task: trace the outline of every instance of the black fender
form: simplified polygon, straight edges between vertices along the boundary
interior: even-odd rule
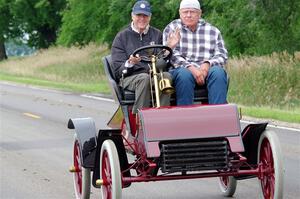
[[[267,126],[268,123],[259,123],[255,124],[250,124],[244,128],[243,132],[242,133],[242,138],[245,150],[242,154],[247,158],[247,162],[250,164],[257,164],[258,146],[259,140],[261,135],[265,130]]]
[[[94,120],[91,118],[72,118],[74,119],[69,119],[68,126],[69,129],[75,129],[75,136],[79,143],[80,149],[81,161],[82,159],[81,165],[85,168],[93,168],[94,166],[94,162],[97,145],[96,129]]]
[[[96,180],[100,178],[100,157],[101,149],[102,145],[105,140],[109,139],[113,141],[117,149],[119,158],[121,171],[123,171],[127,170],[129,166],[126,152],[125,147],[123,143],[123,139],[121,133],[121,129],[100,129],[98,134],[97,145],[95,160],[94,165],[92,183],[94,187],[98,187],[96,184]],[[129,170],[125,172],[122,174],[127,177],[130,177],[130,172]],[[125,187],[131,186],[130,185],[130,184],[125,185]]]

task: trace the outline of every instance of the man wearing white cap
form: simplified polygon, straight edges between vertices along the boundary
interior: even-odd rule
[[[180,18],[173,21],[166,26],[163,33],[163,43],[173,47],[173,56],[171,62],[175,68],[170,71],[176,91],[177,105],[189,105],[193,103],[194,93],[195,86],[200,85],[198,86],[206,85],[208,90],[208,98],[209,104],[220,104],[227,103],[227,75],[224,69],[228,56],[223,39],[219,30],[201,18],[202,11],[198,0],[182,0],[179,9]]]

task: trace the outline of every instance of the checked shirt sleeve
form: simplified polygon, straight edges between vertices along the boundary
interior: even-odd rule
[[[225,49],[224,41],[222,37],[220,32],[218,32],[216,42],[217,42],[214,51],[214,55],[207,61],[209,61],[211,66],[213,65],[217,65],[224,66],[226,64],[228,57],[228,53],[226,47]]]

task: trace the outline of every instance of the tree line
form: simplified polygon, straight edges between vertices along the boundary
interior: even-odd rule
[[[130,15],[132,6],[136,0],[23,0],[0,0],[0,60],[5,59],[6,55],[4,43],[11,40],[20,41],[27,37],[28,45],[37,49],[46,48],[53,45],[57,45],[70,46],[74,45],[83,46],[91,42],[100,44],[105,43],[110,45],[117,32],[130,23],[131,19]],[[221,31],[228,49],[231,56],[236,55],[260,55],[286,51],[290,53],[300,50],[300,0],[205,0],[200,1],[203,13],[203,18],[210,23],[218,27]],[[172,20],[179,17],[178,13],[179,5],[181,0],[149,0],[152,6],[153,17],[150,24],[162,30]]]

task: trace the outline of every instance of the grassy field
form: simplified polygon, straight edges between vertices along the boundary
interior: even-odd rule
[[[43,86],[66,90],[78,92],[95,92],[110,93],[109,86],[106,81],[106,78],[102,64],[101,58],[105,55],[109,53],[108,49],[105,47],[98,47],[94,45],[91,45],[84,48],[66,48],[58,47],[43,51],[40,51],[33,56],[21,58],[12,58],[6,61],[0,62],[0,80],[4,80]]]
[[[228,98],[230,102],[234,102],[244,107],[244,113],[247,115],[262,118],[268,118],[285,121],[300,123],[300,53],[298,52],[293,56],[286,54],[274,54],[269,56],[233,58],[228,62],[227,70],[230,75],[230,86]]]
[[[230,103],[236,103],[243,108],[243,114],[260,118],[267,118],[289,122],[300,123],[300,52],[293,56],[286,54],[274,54],[269,56],[259,57],[251,57],[231,58],[228,63],[227,70],[230,76],[230,85],[228,99]],[[90,45],[83,48],[65,48],[59,47],[51,48],[45,51],[40,51],[33,56],[21,58],[11,58],[5,61],[0,62],[0,80],[16,82],[53,88],[77,92],[102,93],[109,94],[110,90],[104,72],[101,58],[109,53],[108,47],[102,46]]]

